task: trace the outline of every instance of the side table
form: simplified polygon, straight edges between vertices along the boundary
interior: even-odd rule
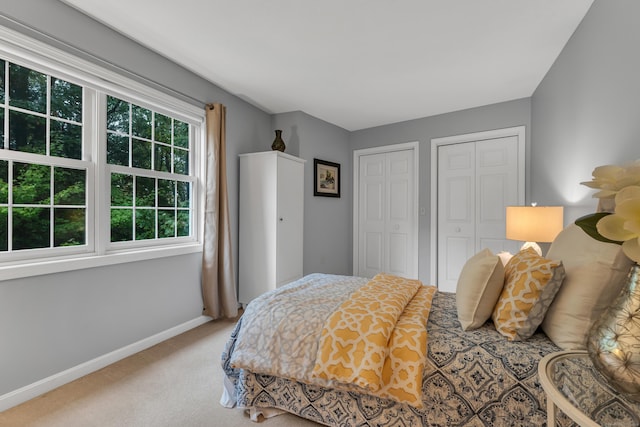
[[[547,355],[539,362],[538,371],[541,384],[547,395],[547,427],[555,427],[556,416],[555,409],[556,405],[565,414],[582,427],[602,426],[611,427],[627,427],[640,426],[640,404],[627,399],[607,384],[607,380],[594,368],[588,354],[583,351],[562,351]]]

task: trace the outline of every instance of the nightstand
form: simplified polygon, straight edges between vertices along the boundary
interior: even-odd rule
[[[563,351],[547,355],[540,361],[538,369],[540,381],[547,395],[547,427],[555,427],[555,410],[556,406],[579,425],[583,427],[596,426],[618,427],[640,426],[640,404],[629,400],[608,385],[606,380],[600,373],[595,370],[587,353],[578,351]]]

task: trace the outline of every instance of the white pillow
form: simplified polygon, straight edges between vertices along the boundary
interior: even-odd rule
[[[565,270],[565,279],[547,312],[541,326],[543,330],[554,343],[565,350],[586,349],[586,339],[592,325],[611,304],[622,288],[632,263],[623,253],[620,245],[597,241],[585,233],[579,226],[572,224],[567,227],[556,237],[547,254],[548,258],[562,260]]]
[[[504,279],[504,267],[499,257],[495,255],[488,249],[483,249],[466,262],[460,274],[456,290],[456,301],[458,318],[463,330],[475,329],[481,326],[489,319],[503,287]]]

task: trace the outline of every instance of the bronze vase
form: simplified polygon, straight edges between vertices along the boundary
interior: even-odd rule
[[[282,130],[275,130],[276,135],[271,147],[275,152],[275,150],[279,151],[284,152],[286,147],[284,142],[282,138]]]
[[[610,309],[604,313],[596,322],[590,331],[587,343],[587,350],[594,365],[607,379],[610,385],[618,391],[633,401],[640,402],[640,266],[636,263],[631,269],[627,278],[627,282],[620,294],[614,301]]]

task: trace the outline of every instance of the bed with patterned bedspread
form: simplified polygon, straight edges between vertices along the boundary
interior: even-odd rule
[[[308,338],[306,331],[321,328],[327,313],[357,289],[367,283],[369,279],[347,276],[313,274],[260,297],[250,304],[233,331],[222,356],[222,365],[227,377],[222,401],[223,405],[250,409],[254,413],[273,414],[283,410],[328,426],[415,426],[546,426],[546,398],[537,376],[538,363],[544,355],[560,350],[540,331],[525,341],[513,342],[498,333],[490,322],[475,330],[463,332],[457,319],[455,294],[436,292],[431,303],[431,311],[428,317],[426,356],[422,379],[422,405],[412,405],[354,390],[311,384],[305,374],[286,376],[274,375],[274,370],[257,367],[249,369],[234,368],[234,352],[260,345],[260,341],[271,340],[269,345],[284,356],[300,352],[300,342]],[[263,333],[255,334],[247,324],[268,321],[259,308],[266,300],[288,301],[292,311],[268,308],[269,321],[289,325],[289,336],[265,337]],[[560,416],[557,423],[562,426],[573,424],[566,417]],[[315,353],[317,344],[302,352]],[[305,364],[314,364],[312,359]]]

